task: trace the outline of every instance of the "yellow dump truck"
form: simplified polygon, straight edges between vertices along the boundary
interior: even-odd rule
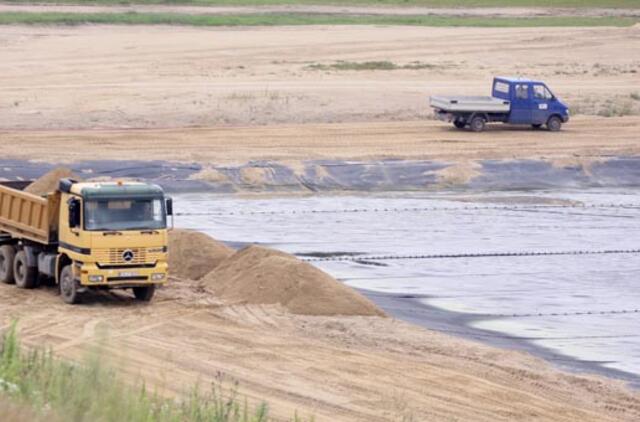
[[[62,299],[69,304],[77,303],[83,293],[91,289],[132,289],[137,300],[148,301],[153,297],[156,286],[167,282],[167,216],[173,215],[171,198],[166,198],[162,189],[155,185],[129,182],[97,183],[79,183],[69,179],[61,179],[57,190],[42,197],[22,191],[25,185],[18,182],[0,182],[0,283],[14,283],[20,288],[34,288],[44,279],[53,279],[59,288]]]

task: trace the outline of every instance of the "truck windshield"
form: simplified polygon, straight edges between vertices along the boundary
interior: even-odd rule
[[[164,205],[164,201],[159,198],[154,199],[119,199],[97,200],[89,200],[85,202],[84,213],[84,220],[85,230],[96,231],[137,230],[149,230],[166,228],[166,219]]]

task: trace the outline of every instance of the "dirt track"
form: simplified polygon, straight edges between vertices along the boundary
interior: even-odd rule
[[[640,130],[640,120],[636,116],[619,118],[578,117],[559,133],[506,127],[499,125],[487,132],[478,134],[454,129],[452,125],[431,121],[380,122],[365,123],[286,125],[222,128],[188,128],[125,130],[0,131],[0,154],[7,158],[61,162],[101,159],[118,159],[126,158],[170,160],[205,163],[242,163],[254,160],[271,160],[297,162],[312,159],[356,159],[407,158],[465,162],[484,159],[509,159],[530,158],[551,160],[564,165],[593,161],[603,156],[640,155],[640,146],[637,141]]]
[[[23,339],[30,345],[50,344],[58,355],[79,358],[95,343],[107,339],[105,354],[133,378],[142,376],[162,393],[177,394],[198,380],[203,384],[215,380],[219,372],[240,382],[241,393],[251,398],[268,400],[276,417],[290,417],[296,408],[302,415],[315,414],[318,421],[461,420],[487,421],[506,420],[602,421],[637,420],[640,415],[639,397],[631,395],[612,383],[557,373],[541,361],[519,353],[503,351],[429,332],[395,320],[376,318],[339,318],[291,316],[274,307],[248,306],[221,306],[195,288],[176,282],[173,286],[161,292],[159,299],[151,306],[139,305],[122,296],[102,296],[94,298],[93,304],[74,307],[65,306],[51,290],[20,291],[13,286],[0,285],[0,320],[7,324],[10,317],[19,317]]]

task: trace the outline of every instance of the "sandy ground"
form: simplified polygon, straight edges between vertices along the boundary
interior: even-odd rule
[[[224,28],[88,26],[82,27],[34,27],[0,26],[0,129],[125,128],[359,122],[367,129],[371,121],[428,119],[432,114],[427,102],[430,94],[488,94],[493,75],[524,75],[545,79],[555,93],[571,105],[573,114],[603,112],[626,107],[632,114],[640,115],[640,101],[630,98],[640,84],[640,27],[622,28],[440,28],[409,27],[316,27]],[[401,66],[420,61],[427,69],[382,71],[328,71],[309,69],[312,64],[330,65],[340,60],[357,62],[387,60]]]
[[[637,135],[640,122],[640,101],[631,97],[640,87],[640,28],[541,28],[507,29],[467,28],[358,27],[198,28],[172,27],[38,27],[0,26],[0,153],[3,157],[53,161],[110,158],[163,159],[220,163],[266,159],[298,161],[313,158],[373,159],[382,158],[413,158],[461,161],[490,158],[539,158],[573,162],[613,155],[638,154]],[[486,94],[494,74],[524,74],[546,80],[559,96],[569,102],[575,117],[561,134],[523,130],[505,130],[503,126],[482,134],[457,131],[445,123],[433,121],[427,99],[430,94]],[[331,64],[337,61],[389,60],[401,66],[416,61],[429,65],[426,69],[385,71],[310,71],[309,64]],[[589,115],[623,109],[631,116],[606,118]]]
[[[609,16],[632,17],[640,16],[640,9],[614,8],[569,8],[547,7],[510,7],[504,8],[486,7],[472,8],[466,7],[462,8],[404,7],[386,6],[378,7],[372,6],[298,5],[229,6],[197,6],[175,5],[112,5],[108,6],[84,5],[9,4],[0,4],[0,12],[54,12],[77,13],[124,13],[128,12],[147,13],[213,14],[251,14],[274,13],[306,13],[329,14],[372,15],[422,15],[457,16],[512,17],[559,16]]]
[[[288,315],[276,307],[252,306],[223,306],[205,297],[191,284],[175,284],[163,290],[153,305],[143,306],[121,296],[98,296],[88,305],[73,307],[66,305],[50,290],[21,291],[12,286],[0,285],[0,327],[12,318],[19,317],[23,340],[29,345],[51,345],[55,353],[69,358],[81,358],[94,343],[106,343],[104,353],[132,379],[142,377],[164,394],[179,394],[197,380],[203,385],[224,375],[228,381],[239,380],[241,393],[253,400],[264,399],[270,402],[274,416],[290,417],[295,410],[304,415],[314,414],[318,421],[472,420],[477,421],[518,420],[590,421],[637,420],[640,416],[640,397],[609,381],[558,373],[540,360],[515,352],[503,351],[430,332],[396,320],[373,317],[305,317]]]

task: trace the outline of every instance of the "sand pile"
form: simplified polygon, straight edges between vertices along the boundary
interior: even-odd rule
[[[217,241],[203,233],[189,230],[176,229],[169,232],[168,260],[170,273],[177,277],[198,280],[207,274],[217,266],[226,258],[232,255],[234,251],[222,243]]]
[[[64,167],[57,167],[37,179],[25,188],[24,191],[37,195],[44,195],[54,191],[58,188],[60,179],[65,178],[71,178],[76,180],[80,180],[72,171],[71,169]]]
[[[205,287],[224,299],[234,302],[254,304],[280,304],[292,313],[310,315],[349,315],[384,316],[383,312],[370,301],[355,291],[339,282],[329,275],[307,263],[303,262],[291,255],[262,247],[251,246],[236,253],[224,261],[203,279]]]

